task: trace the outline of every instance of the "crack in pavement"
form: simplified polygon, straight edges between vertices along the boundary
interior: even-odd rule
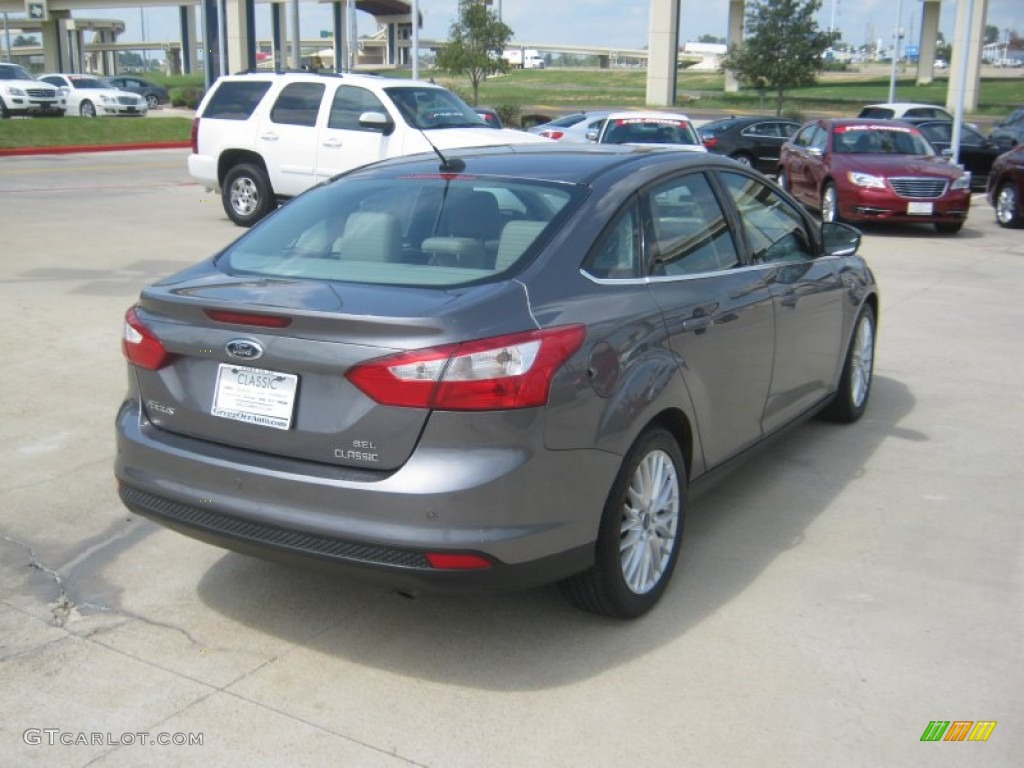
[[[0,539],[21,547],[28,552],[30,559],[29,567],[33,568],[50,576],[58,587],[58,595],[56,601],[50,604],[54,626],[64,628],[73,609],[74,605],[69,596],[64,579],[60,573],[43,565],[35,549],[29,545],[0,533]]]

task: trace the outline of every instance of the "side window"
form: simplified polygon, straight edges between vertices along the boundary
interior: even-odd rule
[[[371,92],[363,88],[354,86],[342,85],[336,91],[332,102],[328,126],[329,128],[351,130],[367,131],[372,129],[362,128],[359,124],[359,118],[361,114],[371,111],[388,114],[386,109],[378,98]]]
[[[201,116],[205,118],[212,118],[238,120],[245,120],[249,118],[271,85],[270,81],[255,81],[241,82],[227,81],[217,87]]]
[[[753,259],[759,263],[811,259],[814,255],[803,218],[797,210],[768,185],[750,176],[728,172],[720,174],[738,210]]]
[[[826,148],[828,135],[826,134],[828,133],[820,128],[816,128],[810,143],[811,148],[818,149],[824,152]]]
[[[640,275],[639,220],[637,204],[634,200],[602,234],[593,250],[584,263],[584,270],[595,277],[602,278],[634,278]]]
[[[685,275],[729,269],[737,265],[739,260],[734,242],[721,208],[705,176],[695,172],[654,189],[649,196],[653,234],[652,256],[656,274],[670,276]]]
[[[270,120],[275,123],[310,127],[315,126],[325,87],[323,83],[291,83],[283,88],[276,101],[270,113]]]
[[[806,147],[810,145],[811,138],[817,129],[817,125],[809,125],[800,130],[793,140],[794,145],[801,147]]]

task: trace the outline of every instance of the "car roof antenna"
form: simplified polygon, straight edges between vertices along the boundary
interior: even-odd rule
[[[419,128],[421,134],[431,148],[441,160],[439,171],[447,173],[459,173],[465,170],[465,163],[462,159],[457,157],[447,158],[441,151],[429,138],[424,129]]]

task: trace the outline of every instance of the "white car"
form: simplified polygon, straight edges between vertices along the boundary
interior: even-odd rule
[[[5,118],[22,115],[46,115],[63,116],[65,108],[65,98],[61,90],[39,81],[21,66],[11,63],[0,63],[0,118]]]
[[[595,130],[599,131],[609,113],[608,111],[594,111],[570,114],[530,128],[529,132],[552,140],[570,143],[588,143],[587,133]]]
[[[53,73],[42,76],[41,80],[64,90],[66,97],[66,114],[85,117],[108,116],[143,116],[149,111],[145,99],[135,94],[109,87],[98,78],[90,75]]]
[[[941,106],[924,103],[902,102],[867,104],[856,117],[872,119],[886,119],[925,118],[939,120],[954,120],[953,115]]]
[[[279,201],[295,196],[335,175],[379,160],[432,151],[453,159],[458,148],[543,142],[547,140],[521,131],[493,128],[452,92],[432,83],[367,75],[267,72],[220,77],[201,102],[192,130],[192,153],[187,161],[190,175],[210,190],[219,190],[227,216],[239,226],[250,226],[276,208]],[[457,159],[442,162],[442,171],[459,167]]]
[[[676,113],[653,111],[626,111],[609,113],[599,131],[592,131],[587,134],[588,138],[597,143],[641,145],[665,145],[681,150],[699,152],[707,152],[700,135],[687,116]]]

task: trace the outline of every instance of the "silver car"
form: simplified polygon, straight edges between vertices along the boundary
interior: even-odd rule
[[[296,198],[218,254],[147,288],[125,317],[123,344],[130,384],[116,420],[118,446],[115,470],[122,500],[130,509],[185,534],[240,551],[280,558],[329,562],[402,586],[459,590],[522,587],[560,580],[569,599],[585,609],[624,618],[643,614],[663,595],[678,557],[689,488],[709,480],[770,436],[816,413],[851,422],[864,413],[870,390],[879,296],[871,272],[856,252],[860,233],[844,224],[817,224],[799,205],[756,173],[717,155],[606,145],[582,151],[553,144],[462,150],[459,157],[426,155],[390,160],[349,173]]]

